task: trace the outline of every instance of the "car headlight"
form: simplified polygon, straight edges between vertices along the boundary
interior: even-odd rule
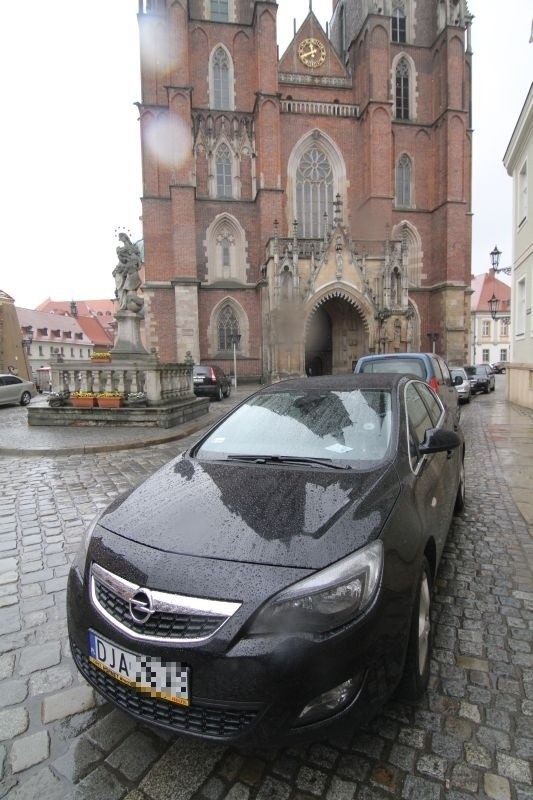
[[[378,586],[382,570],[383,550],[381,541],[376,541],[368,546],[284,590],[275,596],[262,608],[251,627],[250,634],[255,635],[287,632],[328,632],[350,621],[363,611],[373,598]]]

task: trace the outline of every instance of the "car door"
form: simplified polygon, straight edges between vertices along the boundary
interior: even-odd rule
[[[4,390],[6,403],[18,403],[20,398],[21,380],[15,376],[10,375],[4,377],[4,384],[6,388]]]
[[[415,506],[424,530],[432,534],[436,542],[438,558],[441,554],[448,531],[453,510],[453,502],[457,488],[457,482],[454,477],[456,469],[453,451],[428,455],[420,455],[419,448],[424,441],[426,430],[446,425],[446,413],[438,399],[427,384],[413,381],[406,386],[405,393],[411,469],[416,477],[413,490]]]

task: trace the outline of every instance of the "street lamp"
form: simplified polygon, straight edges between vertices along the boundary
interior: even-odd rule
[[[241,334],[231,334],[231,339],[233,347],[234,372],[234,388],[237,389],[237,381],[236,350],[241,338]]]
[[[22,343],[26,350],[27,355],[31,355],[30,349],[33,341],[33,331],[31,330],[27,330],[26,335],[23,339],[22,337]]]
[[[510,275],[512,270],[512,267],[499,268],[499,263],[502,252],[497,248],[496,244],[494,248],[491,252],[490,256],[492,268],[495,273],[499,273],[501,272]]]
[[[499,319],[502,323],[509,323],[511,317],[507,316],[496,317],[498,313],[500,302],[499,298],[496,297],[494,292],[492,296],[488,301],[488,305],[491,316],[493,320]]]
[[[435,354],[436,350],[436,342],[439,336],[439,334],[435,332],[431,332],[427,334],[427,335],[429,339],[432,344],[432,353]]]

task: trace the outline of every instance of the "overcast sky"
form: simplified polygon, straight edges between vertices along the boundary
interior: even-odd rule
[[[141,181],[138,115],[134,103],[140,99],[137,14],[138,0],[109,0],[105,3],[31,0],[3,1],[0,34],[0,94],[3,106],[2,145],[0,152],[0,176],[3,200],[0,289],[14,297],[17,306],[32,308],[48,297],[64,300],[112,297],[114,289],[112,271],[115,265],[116,228],[129,229],[135,238],[141,238]],[[511,182],[501,162],[533,77],[533,44],[529,44],[532,18],[531,0],[468,0],[474,18],[472,37],[474,56],[474,163],[472,272],[477,275],[490,267],[488,255],[496,243],[503,252],[501,266],[511,264]],[[294,15],[299,28],[308,11],[309,0],[279,0],[278,20],[280,55],[292,37]],[[313,8],[323,27],[330,18],[331,0],[314,0]]]

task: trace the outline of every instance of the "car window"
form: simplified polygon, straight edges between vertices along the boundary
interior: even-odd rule
[[[401,358],[377,359],[375,361],[363,362],[360,368],[360,372],[369,373],[409,373],[414,374],[425,380],[426,376],[426,369],[421,359],[411,358],[408,359],[399,357]]]
[[[441,359],[437,359],[437,362],[442,373],[443,378],[445,383],[448,385],[452,384],[450,372],[448,367],[446,363]]]
[[[432,356],[431,362],[434,373],[436,379],[439,384],[443,383],[444,379],[443,373],[441,367],[441,365],[438,358]]]
[[[415,470],[422,459],[418,451],[419,446],[424,440],[426,431],[431,428],[435,427],[430,415],[429,411],[419,391],[420,386],[410,383],[405,390],[405,399],[407,419],[408,438],[408,442],[411,467]]]
[[[388,452],[392,428],[392,402],[389,390],[355,390],[337,391],[318,389],[304,393],[295,391],[264,393],[251,398],[238,408],[205,439],[196,454],[200,458],[225,459],[228,455],[289,456],[325,459],[344,462],[357,467],[359,462],[375,462],[383,460]]]
[[[205,375],[203,376],[211,374],[210,373],[210,368],[208,367],[198,366],[194,366],[193,369],[193,375],[198,375],[196,376]]]
[[[416,384],[416,388],[423,400],[428,410],[432,422],[432,426],[436,427],[439,423],[444,413],[444,409],[438,398],[432,390],[427,384]]]
[[[21,384],[22,380],[21,379],[14,376],[6,376],[4,379],[4,385],[12,385]]]

